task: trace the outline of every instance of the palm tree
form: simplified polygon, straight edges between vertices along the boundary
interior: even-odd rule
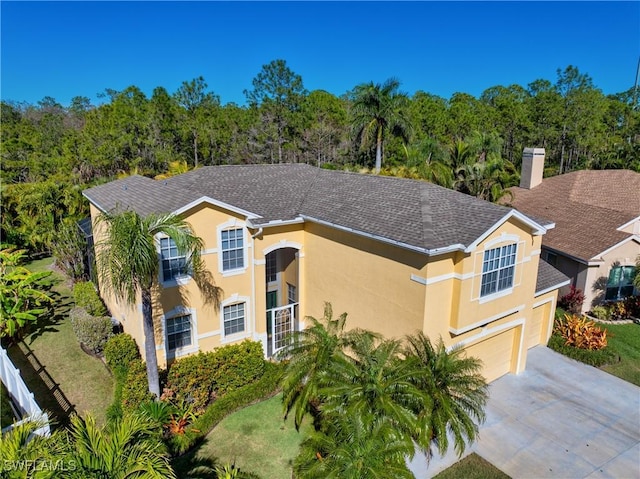
[[[149,390],[156,397],[160,397],[160,390],[152,307],[152,289],[157,283],[160,264],[158,256],[156,235],[165,235],[173,240],[179,253],[185,257],[185,270],[189,271],[196,279],[204,274],[200,251],[204,248],[202,240],[194,234],[189,224],[178,216],[172,214],[141,216],[133,211],[128,210],[116,213],[102,213],[98,218],[98,223],[106,225],[105,238],[96,245],[97,262],[99,279],[103,287],[112,292],[118,299],[126,301],[129,305],[135,305],[139,294],[141,296],[145,345],[145,353]]]
[[[434,443],[442,455],[448,450],[448,432],[452,432],[456,451],[460,456],[465,448],[466,442],[474,441],[478,433],[477,422],[481,423],[485,420],[484,409],[488,396],[486,380],[480,375],[481,363],[477,358],[465,357],[465,351],[459,348],[447,351],[441,337],[434,347],[429,339],[421,331],[406,337],[405,357],[416,366],[413,371],[422,371],[412,378],[414,385],[426,393],[429,400],[423,409],[415,411],[418,415],[418,423],[422,424],[418,435],[413,439],[430,455]]]
[[[407,95],[398,91],[400,84],[398,80],[391,78],[381,84],[368,83],[359,85],[354,90],[354,99],[352,107],[352,124],[361,143],[361,147],[374,143],[376,150],[376,161],[375,168],[376,174],[380,172],[383,156],[383,145],[388,134],[400,137],[406,144],[410,133],[410,123],[406,113],[409,101]]]
[[[408,470],[405,457],[414,455],[415,447],[409,436],[398,434],[390,421],[377,421],[372,414],[352,416],[344,415],[335,417],[326,430],[314,432],[300,444],[300,452],[293,465],[296,476],[302,479],[323,479],[327,478],[344,479],[381,479],[385,478],[414,479],[413,474]]]
[[[377,336],[367,331],[358,331],[353,334],[348,353],[336,356],[328,371],[324,385],[320,391],[323,401],[321,408],[323,416],[332,418],[345,416],[364,418],[371,414],[374,422],[388,421],[397,433],[411,438],[415,431],[418,411],[422,410],[428,398],[417,386],[413,378],[420,373],[415,370],[415,363],[404,361],[401,356],[402,346],[400,341],[391,339],[380,341]]]
[[[75,471],[73,477],[86,478],[133,479],[176,478],[169,461],[169,457],[153,423],[140,415],[132,414],[102,427],[96,426],[95,419],[90,415],[83,419],[78,416],[71,417],[71,456],[75,461]]]
[[[64,456],[66,443],[64,434],[59,431],[54,431],[49,437],[34,433],[47,423],[41,420],[26,420],[19,423],[14,424],[12,428],[6,432],[0,434],[0,463],[6,466],[11,464],[24,466],[13,470],[6,468],[0,468],[3,477],[14,479],[23,478],[37,478],[41,479],[57,477],[57,472],[51,468],[47,469],[42,467],[45,462],[56,463]]]
[[[291,410],[295,411],[294,423],[298,430],[305,414],[309,412],[316,415],[319,404],[318,391],[323,377],[328,367],[334,360],[334,356],[344,348],[348,336],[343,333],[347,315],[345,312],[333,320],[332,304],[324,303],[324,317],[320,320],[309,316],[304,319],[310,325],[302,331],[293,333],[291,342],[280,352],[280,357],[289,360],[282,383],[283,391],[283,403],[286,417]]]

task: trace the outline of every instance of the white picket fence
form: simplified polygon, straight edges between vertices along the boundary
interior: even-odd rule
[[[25,418],[17,424],[24,421],[35,420],[43,422],[44,426],[33,433],[45,436],[50,436],[50,428],[48,420],[48,415],[41,410],[34,398],[33,393],[29,390],[21,376],[19,371],[13,364],[4,348],[0,347],[0,379],[7,389],[16,406],[20,409],[19,413]],[[11,429],[15,424],[2,430],[4,432]]]

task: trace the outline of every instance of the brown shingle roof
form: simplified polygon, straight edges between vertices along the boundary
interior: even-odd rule
[[[134,176],[91,188],[84,192],[85,196],[100,208],[107,211],[116,207],[131,208],[144,215],[154,212],[173,212],[205,196],[254,214],[253,224],[257,226],[276,220],[290,220],[300,217],[317,220],[403,244],[419,249],[430,250],[458,245],[468,246],[509,213],[512,209],[493,204],[422,181],[325,170],[302,164],[285,164],[281,165],[247,165],[204,167],[166,180],[154,180],[138,176]]]
[[[545,246],[587,262],[609,248],[629,237],[629,235],[616,229],[640,215],[640,174],[627,170],[583,170],[544,179],[541,184],[530,190],[517,187],[510,188],[514,195],[512,205],[525,214],[546,218],[555,222],[556,226],[545,235],[543,242]]]

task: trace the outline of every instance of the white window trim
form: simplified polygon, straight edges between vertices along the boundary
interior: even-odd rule
[[[218,255],[218,268],[223,277],[231,276],[245,273],[248,268],[248,241],[245,223],[232,217],[230,220],[222,224],[218,225],[217,229]],[[223,260],[224,252],[222,248],[222,232],[231,229],[241,229],[243,237],[243,268],[237,268],[225,271],[223,268]]]
[[[156,349],[164,349],[167,359],[174,359],[189,355],[199,351],[197,328],[197,317],[196,310],[192,308],[187,308],[183,306],[179,306],[161,316],[161,322],[163,333],[163,343]],[[166,324],[167,320],[175,317],[189,315],[191,316],[191,345],[181,348],[169,349],[168,344],[168,337]]]
[[[518,257],[520,250],[519,238],[514,235],[508,235],[504,234],[500,237],[487,243],[484,249],[481,253],[482,256],[480,265],[478,299],[480,305],[511,294],[516,284],[517,267],[522,262],[518,262]],[[491,250],[511,245],[515,245],[516,248],[513,266],[514,267],[511,286],[507,288],[488,294],[482,296],[482,288],[483,276],[488,273],[483,273],[484,258],[486,253]],[[499,281],[499,274],[496,280]]]
[[[241,296],[234,294],[220,303],[219,322],[220,320],[220,343],[223,344],[231,343],[243,340],[252,336],[252,332],[250,326],[250,298],[247,296]],[[241,303],[245,304],[244,318],[245,322],[245,327],[244,331],[228,335],[225,334],[224,321],[224,309],[225,307]]]
[[[187,274],[178,276],[166,281],[164,279],[162,263],[161,239],[171,238],[167,235],[161,234],[155,234],[155,240],[159,266],[158,277],[158,282],[163,288],[167,288],[186,285],[192,280],[192,276]]]

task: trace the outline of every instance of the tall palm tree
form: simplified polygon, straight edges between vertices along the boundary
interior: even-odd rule
[[[424,391],[429,399],[423,409],[415,411],[418,415],[418,423],[422,424],[419,435],[413,438],[427,453],[431,454],[433,445],[437,447],[440,454],[444,454],[449,447],[447,432],[452,432],[456,452],[460,455],[464,450],[467,442],[474,441],[478,433],[478,424],[485,420],[484,409],[488,396],[486,381],[480,373],[481,363],[477,358],[466,357],[463,349],[447,350],[441,338],[435,345],[421,331],[406,337],[406,346],[404,352],[407,361],[412,362],[417,366],[414,370],[420,372],[411,378],[415,386]]]
[[[352,124],[355,129],[362,146],[375,144],[376,152],[376,161],[375,168],[376,174],[380,172],[382,163],[384,142],[388,134],[402,138],[406,143],[410,135],[411,126],[408,117],[408,95],[399,91],[400,82],[392,77],[382,84],[367,83],[359,85],[355,88],[352,109]]]
[[[75,471],[73,477],[84,478],[88,477],[111,479],[159,479],[176,477],[169,461],[169,456],[152,422],[140,415],[132,414],[102,427],[97,426],[93,417],[89,415],[84,419],[74,415],[71,419],[71,456],[75,461]]]
[[[102,213],[98,218],[98,223],[105,226],[105,236],[96,246],[96,255],[99,279],[103,287],[112,292],[118,299],[126,301],[129,305],[135,305],[140,294],[142,305],[145,358],[150,392],[159,398],[160,390],[152,307],[152,289],[157,283],[160,265],[156,235],[165,235],[173,240],[180,254],[185,256],[185,271],[190,271],[195,278],[204,275],[201,253],[203,246],[202,240],[194,234],[189,224],[178,216],[172,214],[141,216],[133,211],[128,210],[115,213]]]

